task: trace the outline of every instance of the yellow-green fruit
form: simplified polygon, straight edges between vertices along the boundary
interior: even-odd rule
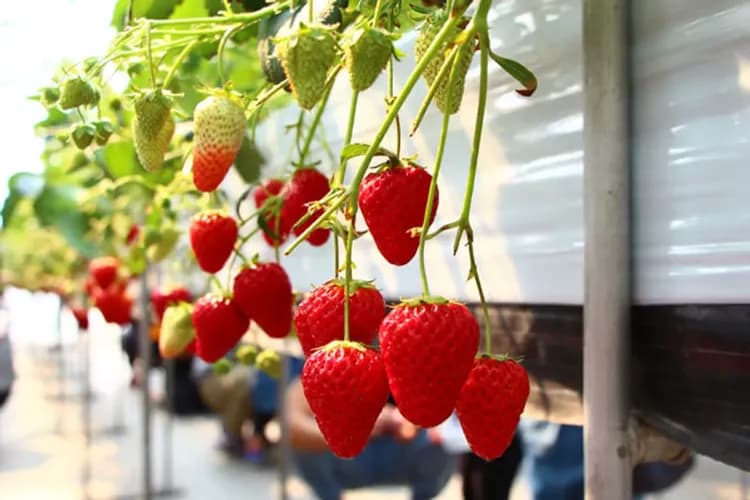
[[[136,152],[141,165],[147,170],[157,170],[163,165],[164,158],[175,130],[175,124],[171,114],[171,107],[168,99],[159,91],[152,91],[138,97],[135,102],[135,117],[133,121],[133,135]]]
[[[440,111],[454,114],[459,110],[463,95],[466,76],[475,50],[475,38],[463,41],[459,47],[457,56],[453,64],[456,65],[453,85],[449,85],[452,68],[445,72],[436,88],[434,99],[436,105]],[[415,46],[416,61],[420,61],[439,31],[448,20],[447,12],[441,10],[435,12],[426,19],[418,35]],[[453,41],[459,33],[458,27],[446,38],[450,43],[444,44],[433,58],[428,63],[422,74],[429,88],[437,78],[441,68],[454,48]],[[447,105],[447,99],[450,94],[451,98],[450,108]]]
[[[195,336],[195,331],[192,322],[192,305],[186,302],[180,302],[170,306],[165,310],[161,325],[161,329],[159,337],[159,347],[161,355],[165,358],[173,358],[180,355]]]
[[[357,29],[344,47],[344,63],[349,75],[352,90],[361,91],[365,90],[371,86],[385,67],[393,52],[392,41],[388,35],[377,29],[367,27]]]
[[[301,108],[308,110],[312,109],[322,98],[328,73],[335,60],[336,52],[336,41],[329,30],[320,26],[301,26],[298,31],[282,38],[278,42],[277,48],[278,54],[292,89],[293,94]]]
[[[95,104],[98,100],[98,92],[89,81],[81,77],[72,77],[67,79],[62,83],[61,88],[59,102],[60,107],[64,110],[72,109],[79,106]]]
[[[245,344],[238,347],[236,353],[236,357],[239,362],[244,365],[249,366],[254,365],[258,354],[258,350],[257,346]]]
[[[259,353],[256,358],[256,366],[262,371],[272,378],[279,378],[281,374],[281,360],[279,354],[272,350],[266,349]]]

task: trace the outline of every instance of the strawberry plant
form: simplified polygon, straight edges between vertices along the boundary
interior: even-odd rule
[[[490,46],[488,16],[491,0],[324,2],[277,0],[270,3],[247,1],[122,2],[117,3],[113,20],[118,32],[104,55],[61,68],[36,96],[49,114],[36,130],[46,136],[45,175],[34,178],[41,187],[12,186],[3,210],[3,246],[14,243],[21,222],[35,217],[39,231],[57,231],[57,239],[70,255],[64,268],[56,269],[37,251],[28,249],[39,270],[27,276],[83,275],[86,259],[108,255],[108,267],[94,260],[89,293],[105,315],[117,323],[129,319],[131,299],[120,281],[143,272],[149,264],[175,267],[181,275],[196,262],[208,291],[191,306],[178,300],[154,305],[157,318],[164,316],[162,350],[169,357],[193,350],[223,373],[232,363],[223,357],[237,344],[252,320],[271,337],[284,337],[294,330],[308,359],[303,376],[304,390],[323,433],[336,454],[351,456],[360,451],[390,388],[404,415],[418,425],[435,426],[456,410],[472,447],[487,460],[503,453],[528,394],[528,381],[519,363],[492,355],[490,320],[475,255],[471,213],[487,101],[489,64],[495,63],[520,83],[519,95],[530,96],[536,88],[536,77],[520,63],[495,53]],[[471,157],[462,165],[450,165],[466,171],[463,205],[453,221],[433,229],[440,202],[438,186],[451,118],[461,108],[468,69],[476,62],[479,73]],[[437,235],[454,231],[453,254],[465,244],[469,260],[468,279],[474,282],[483,306],[484,344],[480,349],[479,324],[463,304],[431,293],[424,247]],[[406,299],[387,315],[377,284],[354,274],[353,249],[358,238],[372,238],[384,260],[397,267],[418,258],[423,294]],[[295,293],[282,263],[304,242],[313,247],[331,246],[334,254],[331,280],[315,288],[293,312]],[[423,81],[427,92],[407,131],[413,134],[432,105],[442,114],[437,147],[431,166],[402,156],[403,106]],[[290,156],[281,172],[267,172],[255,145],[255,130],[276,108],[299,107],[298,119],[287,127],[296,147],[278,154]],[[327,150],[322,123],[337,78],[347,78],[352,89],[341,150],[331,153],[332,175],[314,156],[313,142]],[[381,77],[386,85],[385,114],[367,143],[351,143],[356,123],[370,120],[357,106]],[[245,343],[236,358],[277,376],[281,366],[279,354]],[[480,399],[503,418],[503,427],[489,431],[487,418],[475,410]],[[400,36],[417,30],[413,64],[404,57]],[[247,251],[256,241],[272,248],[275,263]],[[412,64],[401,88],[396,88],[395,67]],[[126,77],[125,89],[115,90],[107,83],[112,72]],[[338,383],[345,373],[352,377],[346,390],[334,394],[326,387]],[[364,418],[350,419],[344,409],[358,412]],[[368,346],[379,336],[381,353]],[[393,139],[393,151],[383,146],[387,135]],[[238,198],[232,188],[245,184]],[[3,283],[18,278],[3,274]]]

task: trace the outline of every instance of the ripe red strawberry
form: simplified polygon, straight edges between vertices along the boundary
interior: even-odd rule
[[[88,309],[81,307],[72,307],[71,310],[77,322],[79,330],[87,330],[89,325],[88,318]]]
[[[242,143],[245,134],[246,120],[243,108],[238,103],[226,96],[209,96],[197,105],[194,112],[194,137],[193,168],[194,184],[201,191],[207,192],[215,190],[222,181],[233,163]]]
[[[299,340],[305,355],[310,355],[313,350],[335,340],[344,339],[344,287],[340,282],[332,281],[315,289],[301,302],[294,315],[294,322]],[[385,314],[385,303],[379,291],[370,285],[362,282],[357,282],[355,291],[350,297],[350,340],[367,344],[372,343]]]
[[[206,210],[193,217],[190,227],[190,243],[198,263],[202,270],[209,273],[216,273],[223,267],[233,250],[238,234],[238,227],[236,221],[226,213],[216,210]]]
[[[484,356],[474,360],[474,365],[460,392],[456,407],[458,418],[468,442],[473,452],[488,461],[500,457],[510,444],[529,395],[529,380],[525,369],[513,360]]]
[[[282,212],[282,225],[287,232],[293,231],[296,236],[301,235],[325,210],[319,209],[303,223],[298,226],[294,227],[298,220],[307,214],[308,209],[307,204],[322,199],[329,191],[329,183],[327,178],[314,168],[304,168],[296,171],[292,178],[283,191],[284,201]],[[306,240],[313,246],[321,246],[329,239],[330,229],[320,228],[313,231]]]
[[[207,362],[212,363],[223,357],[237,343],[247,330],[250,323],[233,300],[229,298],[216,295],[208,294],[198,299],[194,305],[192,315],[192,322],[195,329],[196,347],[196,354]]]
[[[408,302],[397,307],[383,320],[379,332],[380,346],[385,365],[391,391],[402,414],[414,424],[424,427],[433,427],[444,421],[453,411],[460,390],[468,375],[478,348],[479,328],[476,320],[464,305],[450,302],[432,303]]]
[[[377,248],[386,260],[393,265],[403,265],[409,262],[417,252],[419,241],[419,234],[411,235],[409,230],[422,227],[432,177],[425,169],[413,166],[391,168],[379,173],[368,174],[362,184],[358,197],[358,203]],[[436,189],[430,222],[434,219],[438,204],[438,192]]]
[[[281,246],[287,239],[289,232],[281,223],[280,210],[276,214],[271,210],[266,210],[259,216],[264,219],[265,225],[270,231],[270,232],[263,228],[263,237],[270,247]],[[276,179],[269,179],[256,189],[253,194],[255,205],[257,209],[261,208],[269,197],[279,195],[285,186],[284,180]]]
[[[359,454],[367,443],[375,423],[388,398],[388,385],[381,357],[376,351],[354,342],[335,341],[329,344],[312,354],[305,362],[301,378],[304,393],[321,431],[332,452],[341,458],[350,458]]]
[[[278,263],[258,263],[245,268],[235,277],[233,289],[234,295],[234,300],[247,317],[256,322],[270,337],[283,338],[291,331],[292,311],[294,300],[291,283],[285,270]]]
[[[171,288],[153,290],[150,297],[151,304],[159,322],[163,319],[164,313],[168,306],[181,302],[190,302],[192,299],[191,293],[184,287],[180,286],[170,287]]]
[[[124,289],[124,283],[116,282],[105,288],[97,288],[93,294],[93,301],[95,305],[101,312],[106,322],[124,325],[130,322],[132,318],[132,310],[133,300]]]
[[[119,263],[117,258],[109,256],[92,259],[88,267],[89,273],[96,285],[101,288],[106,288],[113,284],[117,278]]]

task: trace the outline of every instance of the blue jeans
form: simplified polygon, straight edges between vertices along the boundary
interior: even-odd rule
[[[413,500],[429,500],[438,495],[456,470],[458,456],[449,454],[439,447],[431,443],[423,430],[414,439],[406,443],[400,443],[389,437],[373,438],[360,455],[352,459],[341,459],[329,452],[313,453],[294,452],[294,459],[300,474],[321,500],[339,500],[343,490],[380,485],[404,484],[410,486]]]
[[[582,500],[584,496],[584,459],[582,426],[562,425],[527,419],[522,419],[520,427],[524,445],[524,459],[527,465],[532,496],[533,500]],[[634,495],[633,500],[638,500],[642,497]]]

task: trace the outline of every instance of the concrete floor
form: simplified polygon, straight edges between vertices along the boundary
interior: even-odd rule
[[[60,378],[60,356],[49,348],[56,340],[48,332],[55,331],[48,315],[34,317],[23,316],[14,321],[13,335],[17,380],[12,397],[0,413],[0,500],[63,500],[89,498],[102,499],[134,494],[139,497],[142,458],[141,451],[141,393],[128,388],[129,370],[120,352],[117,329],[94,322],[91,335],[93,356],[91,370],[95,397],[91,406],[92,438],[90,448],[85,446],[81,392],[82,355],[85,343],[75,338],[70,322],[63,324],[65,347],[64,377]],[[215,448],[219,428],[214,418],[204,417],[174,420],[172,428],[172,463],[165,462],[166,415],[156,410],[153,420],[153,476],[156,489],[179,488],[179,498],[200,500],[212,498],[278,499],[278,476],[275,470],[229,460]],[[701,458],[690,476],[664,495],[651,495],[651,499],[678,500],[749,500],[750,490],[743,491],[742,480],[749,480],[746,474],[706,458]],[[409,498],[406,488],[378,488],[348,493],[345,500],[392,500]],[[303,483],[293,476],[288,485],[291,500],[304,500],[313,498]],[[457,500],[461,499],[459,478],[455,476],[438,500]],[[530,500],[528,490],[522,476],[514,487],[513,500]],[[86,490],[82,485],[86,473],[90,478]],[[155,387],[162,386],[157,376],[152,382]],[[59,394],[70,396],[61,402]]]

